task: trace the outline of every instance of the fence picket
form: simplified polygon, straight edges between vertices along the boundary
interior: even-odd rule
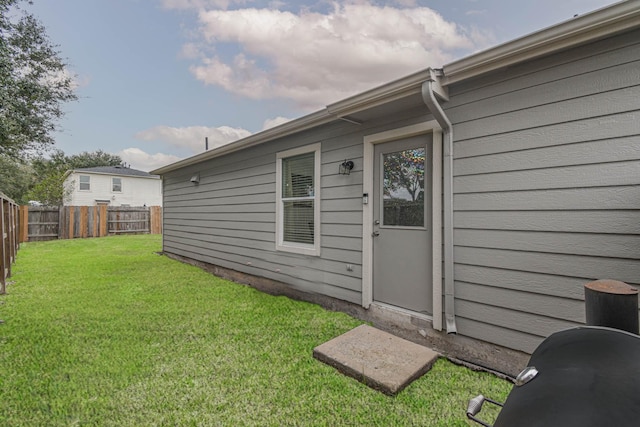
[[[162,234],[162,207],[158,206],[146,207],[109,207],[105,205],[98,206],[79,206],[39,207],[21,206],[19,212],[22,220],[20,228],[20,242],[95,237],[101,237],[109,235],[131,233],[141,233]]]

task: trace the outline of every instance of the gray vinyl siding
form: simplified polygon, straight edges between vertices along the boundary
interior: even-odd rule
[[[409,110],[382,121],[357,125],[339,121],[302,133],[270,142],[172,172],[164,176],[164,251],[238,271],[287,283],[297,289],[326,295],[359,304],[362,300],[362,189],[363,135],[413,124],[428,119],[426,107],[422,111]],[[276,152],[321,142],[321,252],[319,257],[278,251],[275,244],[276,206]],[[354,160],[355,167],[348,176],[338,175],[338,165],[346,159]],[[200,183],[196,186],[190,182],[190,176],[200,173]],[[347,264],[353,265],[353,271],[347,271]]]
[[[458,333],[530,353],[548,335],[556,331],[584,323],[583,285],[591,280],[605,278],[621,280],[636,286],[640,283],[640,32],[634,31],[450,87],[450,101],[443,106],[454,125],[454,271]]]

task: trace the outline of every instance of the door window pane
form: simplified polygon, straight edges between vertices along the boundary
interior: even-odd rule
[[[425,148],[417,148],[396,152],[383,154],[383,225],[390,226],[409,226],[424,227],[424,206]]]

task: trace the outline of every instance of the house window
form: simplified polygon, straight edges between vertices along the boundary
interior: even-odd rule
[[[121,192],[122,190],[122,182],[121,178],[117,178],[116,177],[112,178],[112,192]]]
[[[277,236],[276,249],[279,250],[319,256],[320,247],[320,144],[313,145],[286,151],[277,154],[277,173],[276,177],[277,197],[276,213],[277,218],[276,231]]]
[[[86,175],[80,175],[79,178],[79,190],[82,191],[90,191],[90,176]]]

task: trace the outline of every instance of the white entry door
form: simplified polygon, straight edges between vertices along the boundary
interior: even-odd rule
[[[432,195],[431,172],[432,134],[423,134],[389,142],[376,144],[374,149],[373,216],[373,300],[379,302],[421,313],[431,315],[433,310],[432,267]]]

